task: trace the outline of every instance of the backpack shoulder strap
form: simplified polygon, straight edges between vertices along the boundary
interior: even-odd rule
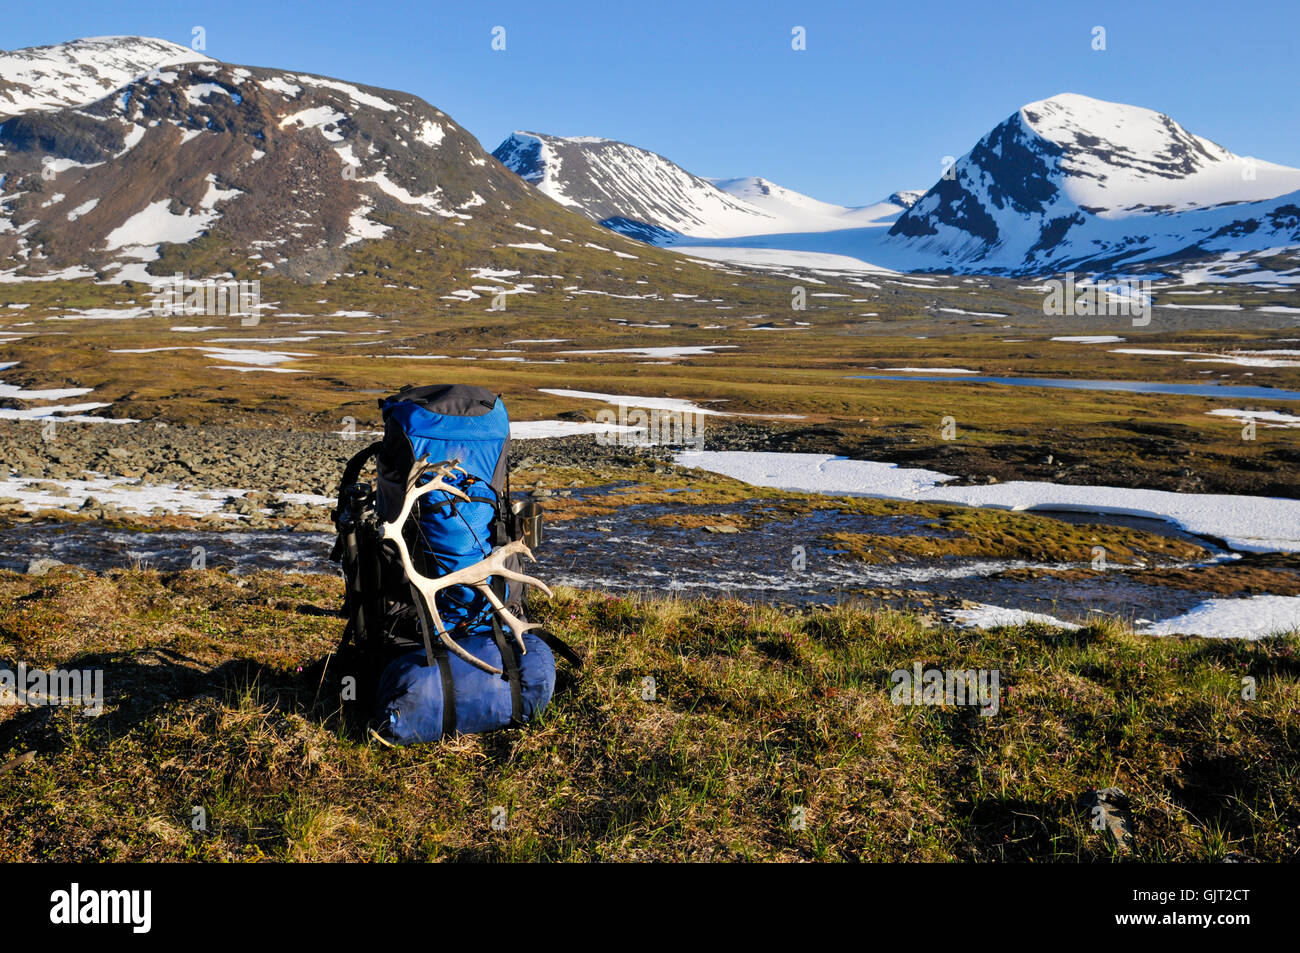
[[[379,453],[383,446],[382,441],[375,441],[351,457],[345,465],[338,492],[338,501],[341,510],[344,503],[343,493],[350,486],[357,482],[361,471],[368,461]]]

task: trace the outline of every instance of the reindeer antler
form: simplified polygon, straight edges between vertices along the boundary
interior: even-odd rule
[[[436,578],[421,575],[414,566],[402,530],[417,500],[431,492],[443,492],[469,503],[469,498],[462,490],[444,482],[455,471],[466,473],[457,460],[432,465],[423,457],[414,463],[407,481],[407,488],[402,508],[394,519],[381,525],[382,536],[395,544],[408,579],[426,604],[427,614],[443,644],[464,661],[492,674],[502,674],[502,669],[494,667],[468,652],[450,637],[437,610],[436,596],[441,590],[460,585],[472,587],[485,596],[495,613],[514,638],[522,654],[527,654],[522,633],[541,624],[525,623],[507,608],[488,583],[490,576],[496,575],[534,586],[549,596],[553,594],[543,581],[508,568],[504,562],[512,556],[521,554],[534,561],[532,553],[520,539],[495,550],[479,562]],[[422,475],[432,471],[435,477],[423,486],[416,486]]]

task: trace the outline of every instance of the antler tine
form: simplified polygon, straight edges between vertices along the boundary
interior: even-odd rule
[[[474,587],[484,595],[492,606],[494,611],[514,638],[522,654],[527,654],[526,646],[523,640],[523,633],[531,629],[540,627],[540,623],[525,623],[512,613],[485,582]]]
[[[537,586],[550,594],[549,589],[540,581],[508,568],[503,564],[510,556],[518,554],[526,555],[529,559],[533,558],[531,552],[522,540],[515,540],[495,550],[478,562],[440,577],[436,581],[440,588],[455,585],[467,585],[472,586],[485,582],[490,575],[498,574]]]
[[[419,498],[433,492],[445,492],[452,496],[468,501],[466,494],[458,488],[443,482],[455,469],[464,472],[457,460],[447,461],[437,465],[428,464],[427,455],[414,463],[408,476],[407,487],[402,509],[394,519],[383,524],[381,528],[383,537],[393,542],[397,549],[406,575],[424,599],[440,641],[462,660],[491,674],[502,674],[502,669],[494,667],[473,655],[450,638],[437,611],[435,596],[440,586],[433,585],[434,581],[417,572],[410,555],[402,530],[413,506]],[[436,476],[428,483],[416,488],[421,476],[432,468]]]
[[[503,567],[497,570],[494,574],[503,576],[509,579],[529,585],[533,586],[549,597],[553,597],[554,593],[550,589],[543,581],[532,576],[514,571]]]
[[[440,471],[433,480],[415,489],[411,496],[412,501],[435,491],[444,492],[466,502],[470,502],[470,498],[460,489],[443,481],[443,475]]]
[[[434,470],[436,480],[448,477],[455,471],[466,472],[459,464],[459,459],[454,459],[436,464],[429,462],[427,454],[414,461],[408,475],[405,492],[410,493],[420,479],[427,471]]]
[[[495,560],[493,564],[493,574],[498,574],[510,579],[534,586],[542,591],[550,598],[554,594],[545,583],[537,578],[512,569],[504,565],[505,558],[511,555],[518,554],[526,557],[529,561],[537,562],[532,552],[522,540],[515,540],[500,550],[502,558]]]
[[[467,573],[470,569],[487,570],[486,575],[500,575],[512,580],[534,586],[550,597],[554,595],[548,586],[540,579],[512,569],[504,564],[511,555],[521,555],[531,561],[536,562],[531,550],[522,540],[515,540],[500,548],[478,563],[466,568]],[[471,581],[470,585],[477,585]]]
[[[427,618],[431,620],[441,642],[455,654],[466,662],[491,674],[497,675],[502,674],[502,669],[494,667],[470,653],[449,636],[437,610],[436,596],[441,587],[438,580],[422,576],[415,571],[404,539],[399,530],[395,539],[403,565],[409,579],[424,600],[427,610]]]
[[[429,466],[428,458],[427,454],[414,461],[408,473],[406,484],[406,492],[408,495]]]
[[[402,528],[417,500],[422,496],[435,492],[444,492],[453,497],[469,502],[468,496],[460,489],[444,482],[444,477],[448,476],[456,466],[455,461],[439,464],[434,467],[421,458],[412,468],[407,483],[407,488],[401,509],[395,518],[382,525],[382,534],[386,538],[395,540],[401,536]],[[434,468],[435,477],[423,486],[414,486],[420,477],[432,467]]]
[[[429,615],[433,620],[440,641],[450,650],[464,661],[490,674],[498,675],[502,674],[503,670],[492,666],[466,650],[447,633],[439,615],[432,597],[426,595],[426,601],[430,609]]]

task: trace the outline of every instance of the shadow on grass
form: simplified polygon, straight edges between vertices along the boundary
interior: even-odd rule
[[[345,661],[333,654],[311,661],[292,673],[249,660],[231,660],[210,668],[184,654],[163,648],[146,648],[131,652],[90,653],[77,656],[58,667],[63,672],[102,672],[102,715],[83,714],[84,707],[41,704],[27,706],[0,724],[0,752],[12,748],[49,754],[66,747],[66,733],[59,724],[61,712],[85,720],[91,740],[106,743],[125,735],[154,719],[172,704],[212,697],[232,705],[252,690],[261,704],[285,714],[293,713],[332,731],[340,731],[353,741],[365,741],[375,713],[373,698],[363,694],[360,702],[344,703],[340,701],[341,680],[347,671]],[[518,732],[501,730],[485,734],[484,752],[493,762],[509,762]],[[555,697],[571,692],[578,677],[562,664],[557,670]],[[0,667],[15,671],[18,666],[0,658]]]
[[[102,672],[102,715],[89,714],[86,705],[31,704],[0,724],[0,749],[17,748],[51,754],[67,745],[60,714],[84,720],[90,740],[106,743],[130,733],[174,704],[209,697],[232,702],[251,689],[256,690],[260,702],[285,713],[292,712],[333,729],[342,717],[349,733],[359,739],[365,735],[365,722],[354,713],[340,710],[338,675],[329,657],[318,659],[293,674],[248,660],[231,660],[211,668],[184,654],[163,648],[146,648],[131,652],[90,653],[77,656],[58,666],[61,672]],[[16,670],[15,665],[0,659],[0,666]]]

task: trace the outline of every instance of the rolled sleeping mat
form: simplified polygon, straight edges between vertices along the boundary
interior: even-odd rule
[[[454,689],[455,733],[481,733],[511,726],[512,702],[510,683],[500,675],[488,673],[450,653],[430,667],[423,649],[399,656],[387,665],[379,681],[377,713],[386,737],[400,745],[435,741],[443,736],[444,722],[443,678],[438,665],[448,664]],[[529,722],[544,710],[554,692],[556,669],[554,655],[545,643],[527,631],[523,637],[527,651],[519,658],[522,719]],[[502,667],[500,652],[492,636],[470,636],[457,641],[471,654],[496,667]]]

